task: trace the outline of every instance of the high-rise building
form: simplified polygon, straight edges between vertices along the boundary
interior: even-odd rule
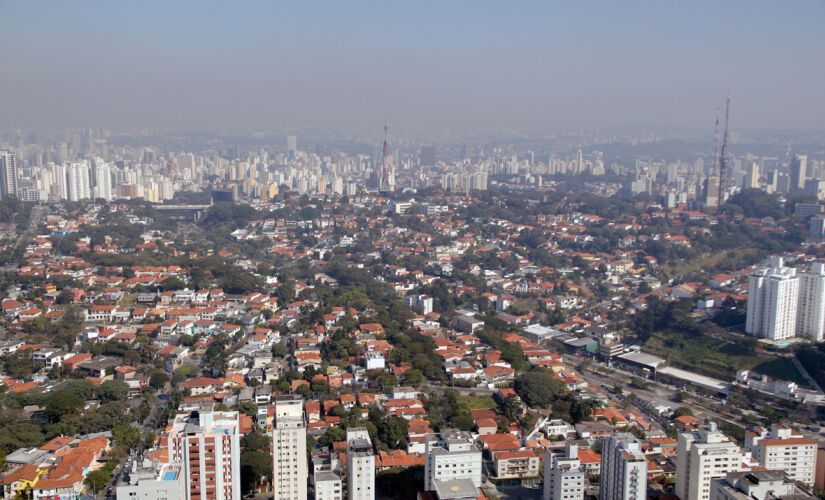
[[[553,453],[549,447],[545,451],[543,500],[580,500],[584,498],[585,488],[585,471],[578,457],[578,446],[568,442],[564,453]]]
[[[421,147],[420,163],[422,167],[430,167],[435,166],[435,158],[436,154],[435,150],[435,146],[430,145],[426,145]]]
[[[297,151],[297,136],[293,135],[287,136],[287,141],[288,159],[292,160],[296,157]]]
[[[799,285],[799,295],[797,315],[797,335],[807,337],[816,343],[825,339],[825,262],[818,261],[813,263],[810,270],[800,274]]]
[[[85,161],[78,163],[73,163],[69,166],[67,174],[68,198],[71,201],[78,201],[91,198],[91,194],[89,186],[89,166]]]
[[[15,153],[5,150],[0,150],[0,199],[4,199],[8,197],[17,197],[17,192],[18,172]]]
[[[811,238],[816,239],[820,239],[825,237],[825,217],[819,216],[813,216],[810,221],[809,225],[809,229]]]
[[[763,467],[769,470],[778,470],[784,472],[791,479],[810,486],[814,484],[816,462],[817,444],[792,429],[777,425],[773,425],[770,429],[759,427],[746,434],[745,447],[752,453],[752,457]]]
[[[299,395],[281,395],[276,398],[275,405],[275,414],[273,418],[273,482],[274,500],[305,500],[307,496],[307,486],[308,472],[306,450],[306,429],[303,413],[303,398]]]
[[[347,429],[346,441],[347,457],[347,487],[349,500],[370,500],[375,498],[375,458],[369,434],[365,427]]]
[[[795,155],[790,164],[790,192],[793,194],[798,194],[803,192],[807,178],[807,156],[803,155]]]
[[[705,206],[710,208],[717,207],[719,203],[719,176],[710,176],[705,180],[704,195],[704,200]]]
[[[640,440],[629,433],[618,433],[603,439],[600,472],[599,500],[646,500],[647,486],[647,462],[642,451]]]
[[[181,463],[186,481],[186,500],[212,499],[219,500],[241,500],[240,473],[239,412],[214,412],[211,402],[197,402],[189,407],[190,413],[177,415],[168,436],[168,454],[171,463]]]
[[[675,493],[682,500],[708,500],[710,496],[710,480],[723,477],[728,473],[742,470],[742,453],[738,446],[722,433],[717,430],[715,424],[709,424],[707,428],[694,432],[684,432],[679,435],[677,449],[676,487]]]
[[[481,485],[482,467],[482,454],[469,433],[453,429],[446,429],[438,434],[427,434],[425,438],[425,470],[424,487],[425,491],[436,491],[439,483],[460,479],[469,479],[478,489]]]
[[[111,169],[108,163],[102,163],[95,166],[95,179],[94,198],[102,198],[107,201],[111,201],[112,197]]]
[[[746,332],[773,340],[780,340],[795,337],[799,288],[799,279],[794,268],[783,267],[783,261],[781,257],[772,257],[769,266],[758,270],[750,276],[746,324]]]
[[[745,180],[744,187],[747,188],[755,189],[759,187],[759,165],[755,162],[750,162],[745,173]]]

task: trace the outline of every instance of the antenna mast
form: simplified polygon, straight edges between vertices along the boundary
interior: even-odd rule
[[[726,109],[724,129],[722,147],[719,161],[720,183],[720,201],[722,202],[726,201],[727,176],[728,176],[727,170],[728,156],[728,128],[730,104],[730,94],[728,94],[726,102]]]

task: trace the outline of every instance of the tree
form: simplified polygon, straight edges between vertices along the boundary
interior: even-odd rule
[[[346,432],[342,429],[338,427],[329,427],[326,431],[318,440],[318,444],[323,447],[331,447],[333,443],[337,442],[346,441]]]
[[[85,483],[95,494],[100,491],[102,491],[111,478],[110,476],[110,472],[102,468],[91,472],[85,477]]]
[[[259,451],[268,452],[270,448],[270,440],[268,436],[257,432],[253,432],[245,435],[240,441],[241,447],[246,451]]]
[[[256,451],[246,451],[240,455],[241,475],[241,484],[243,493],[246,494],[253,491],[262,478],[270,476],[272,471],[273,463],[271,454],[268,452]],[[298,459],[304,460],[303,456]]]
[[[129,449],[139,442],[140,438],[140,433],[138,429],[128,424],[120,424],[112,427],[112,437],[117,443],[127,449]]]
[[[238,411],[253,418],[257,413],[257,406],[253,403],[249,401],[245,401],[240,403],[238,407]]]
[[[46,402],[46,407],[44,413],[50,422],[57,422],[66,416],[74,414],[84,407],[84,401],[78,395],[64,391],[60,391],[50,395]]]
[[[272,345],[272,355],[277,358],[285,358],[288,354],[288,349],[283,343],[279,342]]]
[[[514,389],[526,404],[531,407],[547,407],[559,396],[565,392],[565,387],[563,383],[555,379],[546,373],[539,371],[531,371],[520,375],[515,379]]]
[[[129,387],[123,380],[108,380],[103,382],[97,392],[102,401],[122,401],[126,400],[128,396]]]
[[[673,411],[673,417],[676,418],[683,416],[693,416],[693,412],[690,408],[686,407],[679,407]]]
[[[170,379],[168,375],[160,371],[154,371],[150,376],[149,381],[149,385],[155,389],[159,389],[163,388]]]

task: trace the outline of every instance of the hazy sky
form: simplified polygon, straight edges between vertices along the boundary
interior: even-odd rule
[[[711,130],[716,106],[723,106],[727,91],[733,95],[732,125],[739,129],[825,129],[825,1],[758,2],[752,1],[551,2],[413,1],[386,2],[328,1],[207,2],[203,1],[0,1],[0,128],[56,129],[74,127],[258,130],[287,126],[371,127],[388,120],[397,130],[424,131],[501,128],[555,131],[577,129]]]

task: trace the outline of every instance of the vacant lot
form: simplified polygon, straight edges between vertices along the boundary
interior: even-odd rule
[[[755,351],[746,346],[705,336],[690,337],[676,333],[654,332],[644,345],[644,350],[666,359],[673,366],[723,380],[728,381],[735,379],[737,371],[743,369],[753,370],[773,377],[796,382],[801,385],[805,385],[805,381],[789,359],[775,356],[767,353]]]

